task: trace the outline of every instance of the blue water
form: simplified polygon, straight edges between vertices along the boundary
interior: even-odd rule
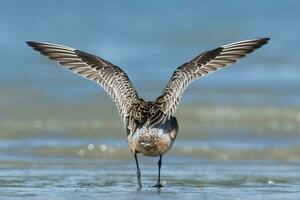
[[[300,86],[299,64],[300,26],[300,1],[263,1],[259,0],[247,1],[221,1],[217,0],[207,1],[95,1],[20,1],[12,0],[2,2],[0,8],[0,72],[0,198],[11,199],[78,199],[83,198],[119,199],[126,195],[131,199],[196,199],[298,199],[300,192],[299,158],[300,152]],[[115,108],[103,90],[97,85],[60,68],[26,46],[25,41],[29,40],[56,43],[76,48],[99,56],[121,67],[129,76],[141,96],[145,99],[155,99],[162,91],[176,67],[205,51],[231,42],[260,37],[271,37],[270,43],[250,55],[231,67],[194,82],[185,93],[177,113],[180,129],[179,135],[173,149],[166,155],[162,179],[166,187],[160,193],[147,187],[141,192],[136,192],[135,166],[127,146],[122,125]],[[144,184],[151,185],[156,179],[156,160],[140,157]]]
[[[159,95],[175,68],[204,51],[227,43],[250,38],[267,37],[273,38],[270,43],[233,67],[205,78],[194,83],[192,87],[201,93],[201,98],[193,98],[194,95],[189,92],[184,99],[205,102],[217,95],[220,100],[215,103],[222,103],[224,98],[227,103],[228,94],[219,92],[228,88],[233,91],[244,89],[263,91],[263,95],[252,95],[251,101],[259,104],[292,105],[298,106],[300,81],[298,70],[298,49],[300,28],[296,25],[300,19],[298,1],[281,1],[263,2],[258,0],[249,2],[237,1],[211,1],[205,4],[199,1],[179,2],[161,2],[133,1],[129,2],[117,1],[104,2],[96,1],[70,3],[66,1],[43,2],[37,1],[26,2],[12,1],[2,3],[0,16],[2,29],[0,37],[1,53],[2,57],[0,69],[6,73],[1,73],[1,88],[9,90],[25,90],[29,92],[40,92],[48,97],[65,98],[74,93],[80,95],[97,93],[97,86],[90,83],[56,67],[46,59],[31,51],[23,42],[27,40],[51,42],[78,48],[100,56],[122,67],[127,73],[141,94],[144,98],[152,99]],[[249,102],[241,95],[236,103]],[[13,93],[9,98],[16,99]]]

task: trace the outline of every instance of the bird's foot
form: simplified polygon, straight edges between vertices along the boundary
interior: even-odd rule
[[[140,191],[142,189],[142,185],[140,184],[138,184],[137,191]]]
[[[158,189],[163,188],[161,187],[165,187],[159,183],[158,183],[155,185],[151,187],[156,187]]]
[[[141,173],[139,172],[137,172],[137,176],[138,186],[138,190],[141,190],[142,186],[141,181]]]

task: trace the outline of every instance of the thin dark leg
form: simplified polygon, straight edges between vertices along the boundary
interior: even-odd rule
[[[157,184],[152,187],[157,187],[158,189],[162,187],[163,187],[160,183],[160,176],[161,168],[162,160],[162,156],[161,154],[158,162],[158,179]]]
[[[137,173],[138,187],[138,189],[141,189],[142,188],[141,179],[141,174],[138,161],[137,156],[136,152],[135,154],[134,152],[135,163],[136,161]]]

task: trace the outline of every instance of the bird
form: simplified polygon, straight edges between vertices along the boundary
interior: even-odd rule
[[[175,114],[184,91],[193,81],[200,78],[220,70],[244,57],[255,50],[268,43],[271,38],[259,38],[257,39],[250,39],[228,44],[202,53],[197,56],[193,59],[183,64],[176,68],[162,94],[153,101],[146,101],[139,96],[128,76],[121,68],[100,57],[84,52],[80,50],[56,44],[30,41],[26,41],[27,45],[54,61],[63,67],[78,75],[94,82],[100,85],[112,99],[116,105],[123,122],[129,148],[135,160],[136,167],[137,185],[138,189],[142,189],[141,175],[137,154],[141,153],[145,156],[159,157],[158,164],[158,173],[157,182],[153,187],[159,189],[163,186],[160,179],[161,173],[162,158],[165,154],[172,146],[178,133],[179,128]]]

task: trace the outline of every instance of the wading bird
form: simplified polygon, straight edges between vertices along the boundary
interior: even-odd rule
[[[141,179],[141,175],[138,161],[137,154],[141,153],[146,156],[159,156],[158,167],[158,178],[157,183],[153,186],[158,188],[162,187],[160,180],[160,174],[162,161],[162,157],[171,147],[176,138],[178,131],[178,126],[177,121],[174,115],[184,91],[191,82],[199,78],[224,68],[228,65],[234,63],[239,59],[258,48],[267,43],[270,38],[262,38],[242,41],[225,45],[203,53],[192,60],[181,65],[174,72],[169,82],[161,95],[154,101],[146,101],[139,97],[136,91],[125,72],[117,66],[99,57],[69,47],[48,43],[43,43],[30,41],[25,42],[35,50],[55,61],[66,68],[79,75],[95,82],[102,86],[115,103],[117,107],[125,126],[129,148],[133,155],[136,163],[137,173],[138,188],[142,188]]]

